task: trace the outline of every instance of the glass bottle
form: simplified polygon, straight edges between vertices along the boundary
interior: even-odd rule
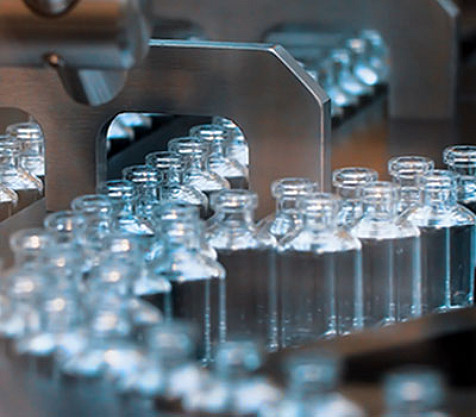
[[[146,405],[149,412],[153,409],[153,400],[159,398],[161,404],[174,405],[183,398],[199,390],[205,382],[207,375],[204,369],[195,361],[196,347],[196,329],[186,322],[178,321],[169,321],[149,328],[146,335],[147,358],[137,372],[122,380],[118,381],[118,389],[127,401],[128,405],[134,404]],[[140,398],[150,401],[136,401]]]
[[[134,165],[123,169],[122,172],[124,180],[128,180],[134,183],[138,194],[138,198],[136,210],[136,214],[145,221],[149,221],[152,217],[154,207],[161,199],[162,174],[153,167],[146,165]]]
[[[338,417],[362,417],[366,415],[360,407],[337,391],[341,373],[340,361],[334,356],[326,352],[313,352],[313,354],[295,354],[287,359],[285,365],[288,377],[288,384],[283,398],[279,401],[261,408],[258,417],[323,417],[327,416]]]
[[[456,145],[448,147],[444,150],[443,157],[444,162],[449,170],[459,175],[458,180],[459,184],[458,189],[458,202],[468,208],[474,213],[476,213],[476,146],[472,145]]]
[[[368,184],[362,189],[363,216],[351,230],[352,234],[360,239],[362,244],[364,303],[364,321],[366,326],[376,325],[381,326],[418,317],[421,313],[421,293],[422,285],[421,264],[420,233],[418,228],[403,219],[399,219],[396,213],[398,198],[398,187],[392,183],[380,181]]]
[[[4,220],[11,216],[13,213],[17,211],[18,200],[18,196],[16,192],[8,188],[1,184],[0,185],[0,221]]]
[[[336,49],[331,51],[330,57],[332,60],[340,64],[340,70],[337,76],[339,84],[345,92],[360,98],[366,96],[370,96],[373,92],[373,88],[368,86],[363,83],[354,75],[352,57],[350,52],[347,49],[343,48],[341,49]]]
[[[410,210],[403,215],[404,219],[419,227],[421,234],[423,312],[445,311],[472,305],[474,298],[474,282],[473,277],[475,265],[475,217],[472,212],[457,203],[457,178],[455,174],[449,171],[435,169],[433,173],[423,178],[423,201],[421,205]]]
[[[271,188],[271,192],[276,201],[276,212],[262,219],[258,224],[258,228],[272,234],[278,242],[285,236],[295,231],[301,224],[301,219],[297,207],[297,201],[300,196],[307,195],[315,191],[315,185],[310,179],[304,178],[284,178],[273,182]]]
[[[331,99],[332,103],[331,112],[333,117],[342,117],[354,107],[358,105],[359,101],[357,96],[350,94],[341,87],[339,80],[339,75],[342,69],[342,63],[338,60],[327,58],[320,62],[318,68],[318,80],[323,89],[324,89]]]
[[[226,128],[218,125],[199,125],[191,128],[189,132],[190,136],[201,138],[210,143],[210,151],[207,160],[208,168],[228,181],[232,189],[248,189],[248,170],[236,160],[231,159],[225,155],[225,147],[228,140],[228,136]]]
[[[367,168],[357,167],[341,168],[334,171],[332,177],[332,181],[335,192],[340,197],[342,202],[337,221],[338,226],[348,228],[353,227],[362,216],[363,212],[363,207],[361,199],[362,187],[372,182],[378,181],[378,173],[374,170]]]
[[[374,87],[382,83],[379,72],[369,63],[369,57],[371,45],[367,40],[357,37],[346,39],[345,46],[351,53],[351,57],[353,64],[353,71],[358,80],[365,85],[370,87]]]
[[[256,374],[256,371],[262,366],[262,355],[258,345],[251,340],[227,341],[219,347],[216,357],[216,364],[212,376],[202,384],[201,389],[192,392],[183,398],[183,405],[186,412],[201,415],[231,415],[239,417],[255,416],[263,405],[279,400],[282,394],[280,389],[267,378]]]
[[[183,180],[184,184],[194,187],[205,193],[208,199],[214,193],[221,190],[230,188],[228,181],[222,177],[208,169],[206,161],[209,151],[209,145],[205,140],[194,137],[184,137],[170,140],[168,146],[170,151],[178,153],[182,159],[182,166],[184,167],[183,176]]]
[[[35,122],[26,122],[9,125],[6,130],[6,134],[16,141],[20,144],[20,166],[31,174],[41,179],[44,179],[45,173],[44,137],[41,127]]]
[[[153,236],[153,230],[150,224],[136,215],[135,210],[138,200],[138,193],[133,182],[126,180],[110,180],[98,186],[98,193],[107,196],[114,203],[114,213],[117,230],[136,236]]]
[[[366,30],[360,31],[359,37],[369,42],[370,46],[369,57],[369,61],[372,66],[379,73],[379,78],[383,84],[387,83],[389,78],[390,70],[390,57],[389,50],[384,40],[380,34],[376,30]]]
[[[281,295],[281,347],[290,347],[302,345],[323,337],[330,337],[340,334],[346,334],[362,326],[362,289],[361,252],[360,242],[345,231],[337,228],[335,220],[338,210],[338,199],[334,195],[323,193],[315,193],[299,198],[298,209],[302,214],[302,225],[293,233],[284,238],[278,246],[278,273]]]
[[[169,201],[181,202],[195,206],[199,208],[202,217],[205,217],[208,204],[208,200],[205,194],[196,188],[183,184],[181,179],[182,171],[180,155],[173,152],[161,151],[151,153],[146,156],[146,164],[154,167],[163,174],[162,196],[162,200]]]
[[[385,417],[444,417],[449,415],[443,409],[445,394],[445,385],[442,377],[436,370],[420,368],[414,368],[406,368],[393,372],[385,377],[384,384],[384,390],[385,404],[386,412],[382,415]]]
[[[218,116],[214,116],[212,120],[212,124],[222,126],[226,128],[228,132],[228,141],[225,152],[228,157],[232,159],[237,160],[240,164],[246,168],[250,167],[249,166],[249,147],[245,137],[242,131],[232,120]]]
[[[87,271],[92,267],[99,264],[101,261],[102,252],[106,249],[108,236],[115,230],[114,219],[114,206],[111,200],[103,195],[94,194],[77,197],[73,200],[71,204],[73,211],[82,215],[85,219],[85,227],[79,237],[79,243],[83,251],[85,263],[85,271]]]
[[[393,182],[400,186],[400,197],[397,208],[397,213],[400,214],[412,207],[421,203],[422,183],[423,177],[431,173],[434,168],[434,162],[429,158],[418,156],[402,156],[390,159],[388,163],[388,170],[393,179]]]
[[[204,364],[208,364],[213,360],[212,353],[213,348],[225,338],[226,325],[224,287],[225,271],[219,263],[208,257],[203,255],[200,249],[200,229],[198,222],[182,221],[178,219],[171,219],[166,222],[163,218],[160,227],[164,245],[161,255],[152,261],[150,267],[156,277],[168,280],[172,285],[171,298],[171,312],[166,312],[166,316],[189,321],[199,329],[199,357]]]
[[[258,198],[256,194],[250,191],[240,190],[225,190],[212,197],[212,206],[216,213],[212,222],[207,229],[207,241],[217,250],[219,262],[225,267],[227,276],[226,285],[227,332],[231,335],[238,334],[263,341],[269,350],[277,349],[277,334],[278,330],[277,315],[277,286],[274,261],[275,238],[266,232],[260,233],[253,219],[258,202]]]
[[[43,185],[40,179],[24,170],[20,165],[19,157],[21,148],[19,142],[11,139],[9,135],[0,135],[0,183],[13,190],[18,194],[18,204],[16,210],[19,211],[41,198],[43,194]]]

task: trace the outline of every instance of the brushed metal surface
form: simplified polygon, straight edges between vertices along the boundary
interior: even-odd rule
[[[73,101],[62,87],[58,78],[50,68],[0,68],[0,107],[15,107],[32,114],[44,129],[46,144],[46,187],[47,209],[53,211],[66,208],[75,196],[93,192],[97,183],[106,177],[106,158],[105,131],[107,122],[120,112],[135,111],[190,115],[221,115],[235,120],[242,128],[250,143],[251,173],[251,185],[261,198],[258,216],[262,216],[271,211],[274,206],[269,189],[272,180],[284,176],[308,176],[324,184],[330,178],[330,103],[325,93],[283,48],[263,45],[204,42],[196,43],[177,41],[152,41],[149,55],[141,64],[130,71],[125,87],[116,98],[106,104],[95,107],[85,106]]]
[[[250,42],[262,41],[268,32],[285,23],[311,25],[321,30],[342,30],[375,29],[380,32],[389,46],[391,57],[390,94],[389,108],[391,117],[405,119],[439,119],[450,118],[455,115],[455,105],[457,81],[459,10],[451,0],[281,0],[278,5],[274,0],[223,0],[219,2],[212,0],[177,0],[173,2],[153,1],[154,14],[158,17],[175,21],[190,21],[198,26],[210,40]]]

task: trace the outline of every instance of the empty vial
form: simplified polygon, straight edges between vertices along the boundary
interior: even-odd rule
[[[324,417],[328,416],[337,417],[362,417],[366,414],[357,404],[348,399],[337,391],[341,375],[341,365],[337,357],[326,352],[313,352],[293,355],[286,360],[285,367],[288,377],[288,381],[284,396],[280,401],[264,407],[260,410],[259,417]]]
[[[229,182],[231,188],[236,189],[248,189],[248,173],[247,169],[237,161],[226,156],[225,153],[225,147],[228,140],[228,133],[225,127],[217,125],[199,125],[191,128],[189,134],[193,136],[201,138],[210,143],[210,151],[207,157],[207,162],[209,169],[224,178]]]
[[[247,168],[249,167],[249,147],[245,137],[242,131],[235,122],[229,119],[218,116],[214,116],[212,120],[212,124],[222,126],[226,128],[228,132],[228,141],[226,145],[226,155],[230,158],[238,161],[242,165]]]
[[[107,196],[112,202],[114,206],[114,213],[116,228],[122,232],[137,236],[153,236],[153,230],[151,224],[136,215],[135,210],[138,203],[139,196],[135,185],[132,181],[124,180],[110,180],[98,186],[98,193]]]
[[[18,204],[15,211],[21,210],[42,197],[43,193],[43,185],[40,179],[26,171],[20,164],[20,159],[21,144],[7,135],[0,135],[0,183],[13,190],[18,194]]]
[[[294,232],[301,224],[301,218],[297,206],[297,201],[300,196],[307,195],[314,191],[315,184],[306,178],[283,178],[272,183],[271,190],[273,196],[276,200],[276,212],[262,219],[258,224],[258,228],[272,234],[278,241],[289,234]]]
[[[353,64],[353,71],[358,80],[364,84],[371,87],[375,87],[383,82],[378,71],[374,68],[370,62],[371,45],[368,40],[362,38],[354,37],[346,40],[345,44],[346,48],[350,51]]]
[[[202,139],[194,137],[185,137],[171,140],[168,145],[170,151],[178,153],[182,157],[183,175],[183,180],[184,184],[194,187],[205,193],[209,199],[212,194],[224,189],[230,188],[228,181],[216,173],[209,170],[206,161],[209,151],[209,143]]]
[[[18,196],[16,192],[0,183],[0,221],[4,220],[11,216],[13,213],[17,211],[18,200]]]
[[[353,64],[351,52],[343,48],[341,49],[336,49],[331,52],[330,57],[332,60],[340,64],[340,70],[337,76],[339,84],[346,93],[362,98],[366,96],[370,96],[373,92],[373,88],[361,82],[354,74]]]
[[[362,198],[364,210],[363,217],[351,230],[352,234],[360,239],[362,247],[364,302],[364,325],[369,326],[375,325],[381,326],[407,320],[419,316],[421,312],[421,299],[422,277],[421,265],[420,232],[416,226],[398,217],[396,211],[398,199],[398,187],[390,182],[374,182],[363,187]]]
[[[343,230],[337,229],[336,218],[338,210],[338,199],[330,194],[316,193],[299,198],[298,208],[302,214],[302,224],[296,232],[284,238],[278,246],[278,272],[281,300],[281,341],[282,347],[298,346],[325,337],[330,337],[340,334],[346,334],[362,326],[362,291],[361,246],[359,241]]]
[[[404,215],[404,219],[419,227],[421,232],[423,312],[444,311],[456,308],[469,306],[473,304],[474,283],[473,277],[475,265],[475,217],[472,212],[457,203],[457,178],[455,174],[449,171],[441,170],[435,170],[430,174],[423,178],[423,201],[421,205],[408,211]]]
[[[242,417],[256,416],[259,410],[267,404],[278,401],[282,394],[280,389],[269,379],[255,373],[262,366],[262,354],[258,345],[251,340],[244,341],[229,341],[220,346],[217,352],[214,371],[210,378],[204,381],[200,390],[193,391],[183,399],[183,406],[185,411],[202,416],[223,415]]]
[[[162,200],[176,202],[180,202],[198,207],[202,217],[205,217],[208,205],[208,200],[206,196],[203,192],[196,188],[182,183],[182,169],[180,155],[173,152],[161,151],[151,153],[146,156],[146,164],[154,167],[163,174],[162,195]]]
[[[449,147],[444,150],[443,157],[444,162],[449,170],[459,175],[458,180],[458,202],[468,208],[474,213],[476,213],[476,146],[472,145],[457,145]]]
[[[201,229],[198,224],[199,220],[192,222],[188,220],[183,221],[179,219],[162,219],[160,227],[164,247],[159,256],[152,261],[150,267],[156,277],[168,280],[172,286],[171,295],[171,311],[166,311],[166,316],[190,321],[198,328],[200,337],[199,344],[199,356],[203,363],[208,365],[212,360],[213,347],[225,338],[226,325],[224,288],[225,271],[220,264],[202,253],[200,249]]]
[[[337,195],[341,198],[341,207],[337,219],[338,226],[349,228],[353,227],[363,215],[363,206],[361,197],[362,191],[362,187],[369,183],[377,181],[378,177],[378,173],[374,170],[368,168],[356,167],[337,169],[333,172],[332,179],[333,186]]]
[[[160,200],[161,196],[161,187],[163,179],[162,175],[156,168],[146,165],[135,165],[133,166],[127,167],[122,170],[123,179],[128,180],[134,183],[138,193],[138,197],[136,209],[136,214],[145,221],[150,221],[152,218],[154,208]]]
[[[11,125],[7,127],[6,134],[8,135],[20,144],[20,164],[26,171],[39,178],[44,180],[45,172],[44,137],[41,127],[35,122],[26,122]]]
[[[393,177],[393,182],[400,186],[400,196],[397,208],[397,213],[400,214],[412,207],[421,204],[422,196],[422,183],[423,177],[431,173],[434,168],[434,162],[429,158],[418,156],[403,156],[390,159],[388,163],[388,173]]]
[[[408,368],[395,371],[386,376],[384,382],[384,388],[385,410],[384,417],[444,417],[448,415],[444,410],[445,392],[445,385],[442,377],[436,370],[414,367],[416,368]]]
[[[227,276],[226,288],[227,330],[229,335],[238,334],[264,341],[269,350],[276,350],[278,341],[277,336],[278,329],[277,316],[277,287],[274,258],[275,238],[267,232],[260,233],[254,221],[254,212],[258,203],[258,198],[256,194],[250,191],[240,190],[226,190],[214,195],[212,199],[212,206],[216,213],[212,222],[207,229],[207,238],[209,242],[217,251],[219,261],[225,268]]]

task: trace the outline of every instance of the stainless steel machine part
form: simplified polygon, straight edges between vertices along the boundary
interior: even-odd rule
[[[148,55],[142,64],[130,70],[124,89],[112,101],[97,107],[85,106],[74,101],[61,86],[56,74],[49,68],[18,68],[0,67],[0,107],[13,107],[28,112],[40,123],[45,133],[46,163],[46,208],[53,211],[66,208],[74,197],[94,191],[97,183],[106,177],[106,150],[105,135],[107,124],[119,112],[152,112],[191,115],[221,115],[235,120],[243,130],[250,143],[251,170],[250,175],[251,186],[260,196],[261,202],[258,217],[272,211],[273,204],[268,187],[275,178],[286,176],[307,176],[319,181],[323,186],[329,179],[330,102],[325,93],[283,48],[264,45],[217,43],[209,42],[193,43],[181,41],[152,41]]]
[[[173,2],[153,1],[154,13],[157,17],[178,21],[189,21],[198,26],[209,40],[248,42],[262,41],[268,32],[286,23],[311,25],[319,30],[345,30],[374,29],[380,32],[389,46],[391,57],[390,92],[389,109],[391,117],[402,119],[438,119],[453,118],[455,111],[457,77],[459,10],[451,0],[283,0],[278,3],[268,0],[224,0],[217,2],[213,0],[177,0]]]

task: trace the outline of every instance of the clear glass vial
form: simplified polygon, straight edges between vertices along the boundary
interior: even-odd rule
[[[331,52],[330,57],[332,60],[340,64],[340,70],[337,76],[339,84],[345,92],[360,98],[365,96],[369,96],[373,94],[373,88],[361,82],[354,74],[353,62],[351,52],[344,48],[336,49]]]
[[[136,214],[145,221],[150,221],[152,218],[154,208],[161,199],[161,189],[163,178],[161,173],[153,167],[146,165],[133,165],[122,170],[123,179],[134,183],[138,194],[138,199],[136,209]]]
[[[289,234],[295,231],[301,224],[301,218],[297,206],[298,197],[307,195],[315,191],[315,185],[309,178],[284,178],[273,182],[271,188],[271,192],[276,201],[276,211],[263,219],[258,223],[258,228],[272,234],[278,241]]]
[[[217,415],[221,416],[226,415],[241,417],[255,416],[263,405],[278,401],[282,394],[280,389],[267,378],[255,373],[262,366],[262,354],[258,345],[252,340],[236,340],[226,342],[219,347],[216,357],[216,362],[212,376],[202,384],[201,389],[192,392],[183,399],[184,409],[188,412],[199,415]]]
[[[330,337],[340,334],[345,334],[362,327],[363,311],[361,257],[361,245],[358,240],[336,225],[336,217],[338,210],[338,198],[330,194],[322,193],[313,193],[299,199],[298,208],[302,215],[302,224],[296,231],[283,239],[278,246],[277,257],[278,278],[281,300],[281,347],[293,347],[314,341],[319,338]]]
[[[459,175],[458,180],[458,202],[468,208],[474,213],[476,213],[476,145],[455,145],[445,149],[443,153],[443,160],[449,170]]]
[[[226,145],[226,154],[229,158],[237,160],[240,164],[247,168],[249,167],[249,146],[243,133],[236,123],[229,119],[219,116],[215,116],[212,120],[212,124],[222,126],[226,128],[228,132],[228,142]]]
[[[403,215],[404,219],[419,227],[421,232],[423,312],[444,311],[472,305],[474,300],[474,281],[473,277],[475,265],[475,217],[472,212],[457,203],[457,177],[453,172],[442,170],[435,170],[430,174],[423,178],[423,200],[421,205],[410,210]]]
[[[189,134],[192,136],[204,139],[210,144],[210,152],[207,158],[207,162],[209,169],[224,178],[228,181],[232,189],[248,189],[248,170],[236,160],[230,158],[225,155],[225,149],[228,139],[228,133],[225,127],[217,125],[199,125],[191,128]]]
[[[381,326],[418,317],[421,313],[421,301],[422,281],[420,232],[418,228],[411,223],[399,218],[396,213],[399,188],[393,183],[380,181],[363,186],[362,197],[364,211],[361,220],[351,229],[351,233],[361,240],[362,246],[364,303],[364,325],[369,326],[375,325]]]
[[[310,354],[303,353],[290,356],[285,363],[285,369],[288,376],[288,383],[283,397],[280,401],[262,407],[258,416],[263,417],[313,417],[317,416],[348,417],[364,417],[365,413],[360,407],[337,391],[341,375],[341,364],[337,357],[326,352],[314,352]]]
[[[116,227],[119,231],[137,236],[153,236],[154,232],[150,223],[137,216],[135,212],[139,197],[135,184],[131,181],[125,180],[110,180],[98,186],[98,193],[107,196],[113,202]]]
[[[20,165],[29,173],[41,179],[45,176],[44,136],[40,126],[35,122],[26,122],[9,125],[6,130],[6,134],[16,141],[20,144]]]
[[[183,183],[198,189],[206,194],[208,199],[214,193],[224,189],[230,188],[229,182],[218,174],[209,170],[206,160],[210,150],[209,143],[202,139],[195,137],[174,138],[169,142],[168,147],[170,151],[178,153],[182,157],[183,175]]]
[[[26,171],[20,164],[20,157],[21,145],[18,141],[12,140],[10,136],[6,135],[0,135],[0,183],[16,192],[18,196],[18,200],[17,211],[21,210],[42,197],[43,193],[43,184],[40,179]]]
[[[385,417],[444,417],[449,415],[444,411],[445,391],[445,386],[443,378],[437,371],[427,368],[410,367],[394,371],[387,375],[384,381],[384,395],[386,412],[382,415]]]
[[[378,181],[378,173],[372,169],[361,167],[349,167],[335,170],[332,176],[332,181],[335,192],[341,199],[341,207],[337,217],[337,224],[342,227],[351,228],[363,216],[362,193],[362,187],[372,182]]]
[[[392,178],[394,183],[400,186],[400,196],[397,208],[397,213],[400,214],[412,207],[421,203],[422,183],[423,177],[431,173],[434,168],[434,162],[429,158],[418,156],[402,156],[390,159],[388,163],[388,171]]]
[[[213,348],[224,339],[226,330],[226,319],[224,290],[225,280],[225,271],[220,264],[202,253],[200,247],[201,235],[201,229],[198,222],[183,221],[179,219],[162,219],[160,227],[164,247],[160,255],[151,262],[150,268],[154,276],[168,280],[172,286],[170,303],[171,311],[166,312],[166,316],[189,321],[199,329],[199,357],[204,364],[208,364],[213,361]]]
[[[276,350],[278,345],[277,334],[278,330],[277,287],[274,259],[274,251],[276,244],[275,238],[268,233],[259,231],[254,221],[254,212],[258,204],[258,198],[256,194],[250,191],[240,190],[226,190],[212,196],[212,206],[216,213],[206,232],[208,242],[216,249],[219,262],[224,266],[227,275],[226,286],[227,331],[229,335],[239,334],[254,339],[263,340],[269,350]]]
[[[181,202],[195,206],[199,208],[202,217],[205,217],[208,205],[208,200],[206,196],[203,192],[196,188],[182,183],[182,169],[180,156],[178,153],[166,151],[159,151],[151,153],[146,156],[146,164],[154,167],[163,174],[162,195],[162,200],[166,201]]]

